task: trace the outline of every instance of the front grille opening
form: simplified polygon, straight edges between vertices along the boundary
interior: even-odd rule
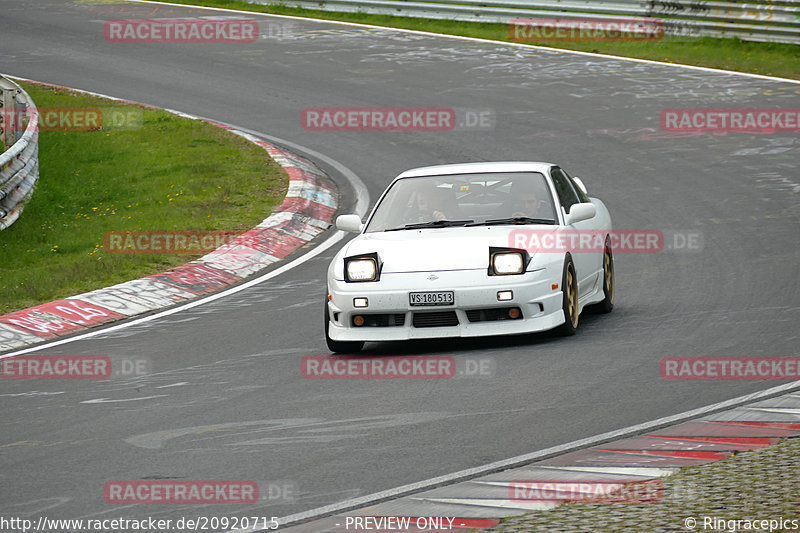
[[[480,322],[504,320],[515,320],[522,319],[521,309],[518,307],[505,307],[503,308],[475,309],[466,311],[467,318],[471,322]]]
[[[458,326],[459,324],[458,318],[455,311],[445,311],[441,312],[434,312],[414,313],[412,322],[414,327],[418,328],[431,327],[441,327]]]
[[[382,327],[403,326],[405,322],[405,313],[395,313],[393,314],[364,314],[354,315],[351,319],[352,326],[357,327]],[[356,315],[362,317],[364,321],[362,325],[357,325],[355,322]]]

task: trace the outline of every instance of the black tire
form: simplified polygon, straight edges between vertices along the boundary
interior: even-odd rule
[[[350,353],[358,353],[363,347],[365,343],[362,341],[337,341],[330,338],[329,333],[330,315],[327,300],[324,305],[325,334],[326,342],[328,348],[331,352],[347,354]]]
[[[579,321],[579,315],[577,278],[573,261],[568,253],[565,259],[561,285],[562,289],[562,307],[565,317],[565,323],[558,328],[558,332],[564,336],[571,336],[576,334]]]
[[[600,313],[606,314],[611,312],[614,308],[615,286],[614,260],[609,238],[606,239],[603,261],[603,287],[604,299],[593,307]]]

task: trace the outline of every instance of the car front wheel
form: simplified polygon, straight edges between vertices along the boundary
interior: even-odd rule
[[[577,279],[574,264],[569,253],[565,259],[561,285],[563,294],[562,305],[565,319],[565,323],[559,327],[559,333],[565,336],[570,336],[575,334],[578,326],[579,315]]]

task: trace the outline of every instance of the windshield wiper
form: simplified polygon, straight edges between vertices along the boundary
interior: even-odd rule
[[[457,226],[464,226],[474,222],[473,220],[438,220],[421,223],[407,224],[404,227],[392,228],[383,231],[391,231],[408,230],[429,228],[433,228]]]
[[[522,217],[513,217],[497,219],[489,219],[485,221],[471,224],[468,225],[472,226],[493,225],[518,224],[543,224],[554,225],[556,220],[550,219],[526,217]]]

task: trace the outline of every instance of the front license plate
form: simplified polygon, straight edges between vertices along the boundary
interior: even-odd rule
[[[445,306],[454,304],[454,291],[436,291],[434,292],[415,292],[409,293],[409,302],[411,306]]]

